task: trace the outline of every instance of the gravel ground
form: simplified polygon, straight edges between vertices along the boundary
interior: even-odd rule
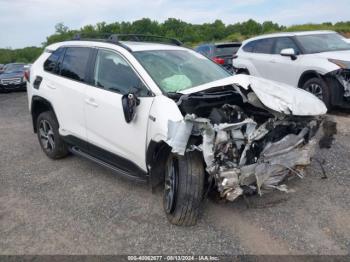
[[[296,179],[288,184],[296,192],[288,194],[276,192],[259,197],[250,197],[247,202],[241,199],[233,203],[216,203],[211,200],[206,200],[201,218],[196,226],[188,228],[175,227],[168,223],[162,209],[162,192],[151,193],[147,185],[137,184],[116,175],[86,160],[73,156],[57,161],[49,160],[41,150],[36,137],[33,133],[25,93],[0,94],[0,254],[185,254],[211,254],[216,255],[231,254],[350,254],[350,138],[349,134],[350,118],[343,114],[335,116],[340,130],[331,149],[317,152],[316,158],[323,163],[328,179],[322,179],[321,167],[315,160],[307,170],[304,180]]]

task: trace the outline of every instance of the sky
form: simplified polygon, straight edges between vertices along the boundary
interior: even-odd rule
[[[20,48],[28,46],[39,46],[46,40],[46,36],[54,33],[54,27],[57,23],[62,22],[71,29],[78,29],[85,25],[104,21],[108,23],[119,21],[133,21],[145,17],[161,22],[170,17],[180,19],[192,23],[212,22],[220,18],[225,24],[245,21],[251,18],[261,22],[268,20],[287,26],[295,24],[346,21],[350,21],[350,14],[349,10],[350,0],[229,0],[134,0],[0,0],[0,48]]]

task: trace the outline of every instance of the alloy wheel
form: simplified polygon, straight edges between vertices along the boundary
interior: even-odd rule
[[[178,173],[178,159],[174,157],[171,157],[167,162],[165,178],[165,210],[167,213],[171,213],[174,211],[176,200],[177,187]]]
[[[313,94],[321,100],[323,100],[323,94],[321,85],[320,85],[317,83],[312,83],[306,88],[306,92],[307,91]]]
[[[46,120],[41,120],[40,123],[39,127],[39,131],[41,143],[44,149],[49,152],[53,151],[55,147],[55,142],[53,129],[49,122]]]

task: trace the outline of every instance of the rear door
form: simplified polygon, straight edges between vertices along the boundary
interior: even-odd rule
[[[85,105],[85,114],[87,135],[89,143],[92,144],[90,153],[96,157],[112,165],[116,165],[126,171],[131,171],[135,169],[135,166],[145,171],[147,170],[146,163],[146,145],[147,129],[149,118],[149,112],[153,101],[153,97],[150,93],[143,81],[134,69],[122,55],[113,50],[105,49],[98,49],[96,55],[95,68],[92,74],[91,86],[87,89],[84,101]],[[129,123],[126,122],[122,105],[122,96],[133,93],[140,99],[140,103],[136,110],[136,117]]]
[[[67,47],[59,50],[56,56],[59,55],[61,58],[51,63],[49,57],[44,66],[46,72],[47,70],[47,77],[44,77],[43,81],[48,91],[47,95],[52,103],[60,125],[60,134],[68,138],[77,138],[83,141],[86,140],[84,105],[85,94],[87,85],[87,71],[92,49],[87,47]]]
[[[255,72],[258,76],[269,79],[272,79],[272,75],[276,72],[273,72],[271,65],[272,57],[271,55],[274,42],[274,38],[265,38],[267,39],[262,39],[254,41],[254,46],[253,53],[250,53],[250,57],[252,62],[254,65],[257,72]]]

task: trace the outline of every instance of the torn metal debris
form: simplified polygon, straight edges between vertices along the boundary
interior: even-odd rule
[[[274,189],[290,192],[284,182],[289,178],[295,176],[303,178],[303,171],[310,163],[316,147],[322,135],[322,123],[327,120],[321,116],[299,116],[283,113],[288,111],[288,103],[282,108],[280,113],[265,106],[254,92],[235,92],[230,96],[226,90],[213,92],[189,95],[181,99],[180,108],[186,113],[183,121],[174,122],[169,121],[167,142],[172,148],[172,152],[183,155],[188,151],[197,150],[202,151],[208,177],[215,185],[221,196],[229,201],[233,201],[247,192],[255,192],[261,195],[265,192]],[[221,92],[225,93],[225,98],[221,96]],[[332,136],[335,132],[331,132],[328,136]],[[215,100],[215,106],[211,105]],[[238,99],[233,103],[234,98]],[[220,100],[225,102],[220,104]],[[237,86],[233,87],[237,90]]]

